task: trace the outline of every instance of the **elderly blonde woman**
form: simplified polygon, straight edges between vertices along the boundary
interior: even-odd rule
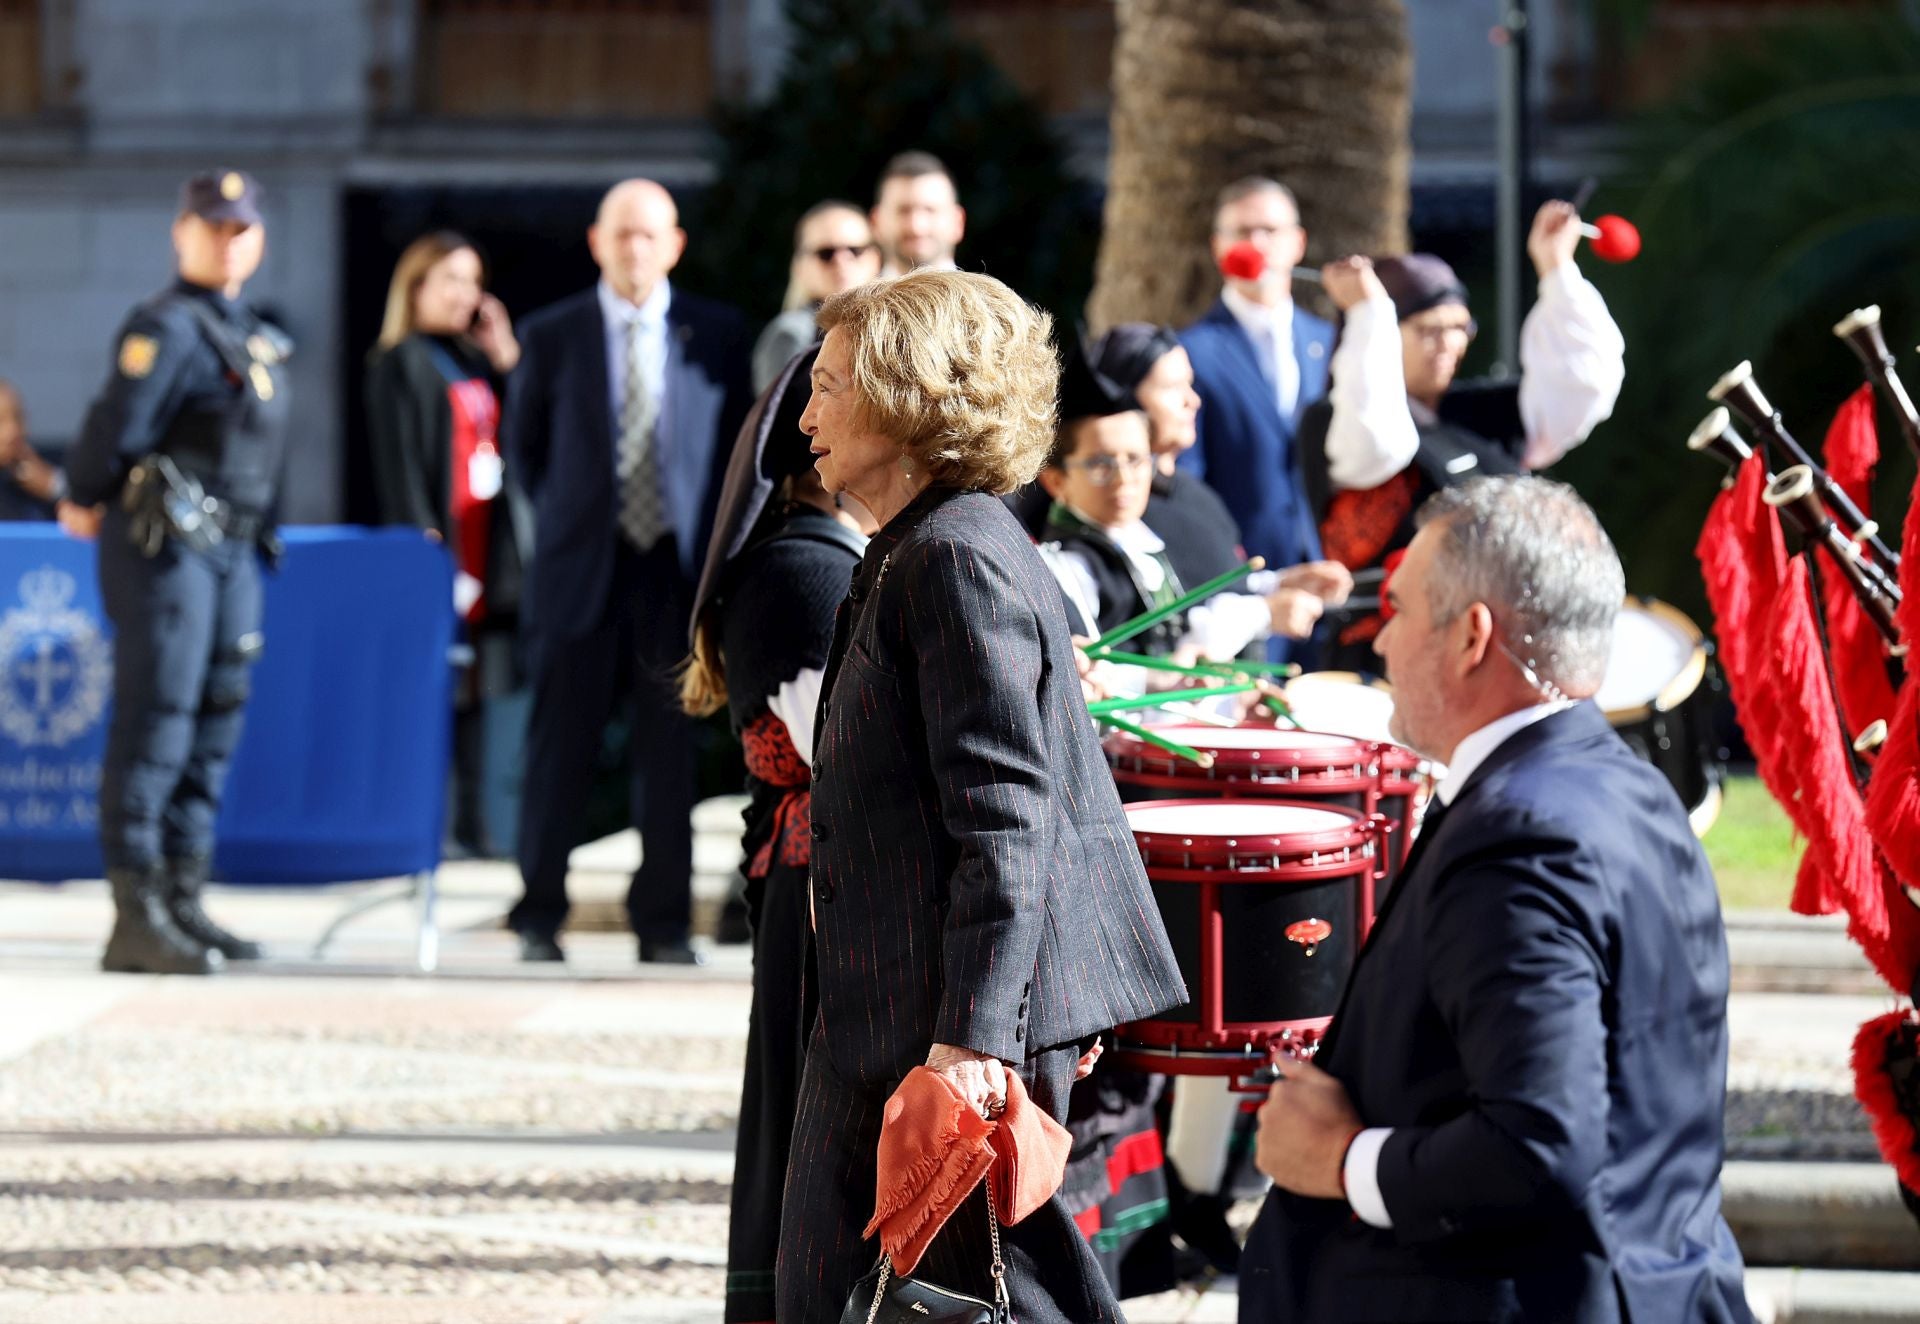
[[[824,334],[802,423],[827,490],[856,496],[882,525],[856,570],[825,670],[812,775],[812,894],[820,1004],[802,1083],[785,1197],[777,1281],[780,1324],[835,1321],[877,1251],[860,1237],[876,1199],[876,1151],[886,1099],[916,1065],[933,1066],[985,1113],[1002,1101],[1015,1071],[1038,1106],[1063,1119],[1078,1059],[1100,1030],[1183,1003],[1184,990],[1083,700],[1056,584],[1000,495],[1032,479],[1051,445],[1057,372],[1047,319],[989,276],[923,271],[834,295],[819,312]],[[1014,1316],[1025,1324],[1121,1319],[1094,1256],[1057,1197],[1002,1236]],[[983,1299],[991,1296],[985,1190],[977,1190],[935,1238],[915,1276]]]

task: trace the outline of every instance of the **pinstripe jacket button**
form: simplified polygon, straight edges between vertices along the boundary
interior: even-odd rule
[[[1016,1026],[1014,1033],[1014,1038],[1016,1042],[1022,1042],[1024,1039],[1024,1024]]]
[[[811,835],[814,840],[821,841],[828,839],[829,832],[826,824],[816,820],[811,824]]]
[[[833,902],[835,891],[831,883],[820,883],[817,889],[817,897],[824,905]]]

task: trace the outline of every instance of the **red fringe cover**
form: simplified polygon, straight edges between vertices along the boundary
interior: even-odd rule
[[[1878,1147],[1902,1184],[1910,1190],[1920,1191],[1920,1020],[1912,1009],[1887,1013],[1863,1023],[1855,1038],[1852,1055],[1856,1093],[1870,1120]]]

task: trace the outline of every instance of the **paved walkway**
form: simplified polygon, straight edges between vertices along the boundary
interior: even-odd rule
[[[521,967],[497,919],[517,888],[510,869],[478,864],[447,869],[442,973],[429,979],[408,973],[413,941],[405,908],[377,911],[349,928],[324,964],[310,959],[311,941],[338,907],[366,890],[217,892],[210,907],[237,929],[268,940],[274,960],[205,981],[100,975],[92,968],[111,916],[104,887],[0,885],[0,1324],[364,1324],[702,1324],[719,1319],[732,1138],[748,998],[745,950],[722,948],[705,971],[640,968],[629,939],[611,932],[573,935],[566,970]],[[1737,993],[1733,1009],[1735,1097],[1729,1111],[1734,1158],[1873,1158],[1844,1062],[1854,1025],[1890,1004],[1884,997]],[[1231,1292],[1130,1303],[1135,1322],[1232,1320]]]

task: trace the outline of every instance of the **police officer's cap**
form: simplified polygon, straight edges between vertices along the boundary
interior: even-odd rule
[[[249,225],[263,224],[263,217],[258,205],[261,186],[250,174],[234,170],[216,170],[195,174],[182,185],[180,210],[211,222],[237,221]]]

